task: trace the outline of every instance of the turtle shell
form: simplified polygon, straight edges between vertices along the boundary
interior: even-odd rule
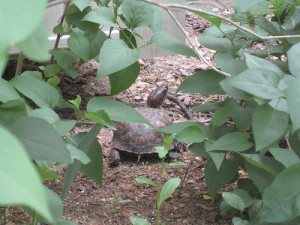
[[[163,138],[161,132],[156,131],[151,127],[145,124],[138,123],[118,122],[116,125],[117,130],[114,131],[113,140],[113,147],[118,150],[133,153],[140,155],[143,154],[147,154],[158,153],[153,147],[158,146],[164,146]],[[151,108],[136,108],[136,110],[148,120],[151,124],[157,128],[169,126],[173,123],[173,119],[169,116],[167,111],[161,109]],[[172,145],[167,149],[169,150],[174,148],[174,145]]]

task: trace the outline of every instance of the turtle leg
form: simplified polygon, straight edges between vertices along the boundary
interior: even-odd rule
[[[141,158],[141,154],[138,154],[138,158],[137,162],[138,164]]]
[[[115,148],[112,148],[110,152],[110,156],[109,165],[112,166],[118,166],[119,164],[120,159],[120,155],[119,151]]]

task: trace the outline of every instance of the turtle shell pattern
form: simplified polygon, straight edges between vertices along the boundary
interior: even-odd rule
[[[151,127],[145,124],[138,123],[118,122],[116,125],[117,130],[114,131],[113,140],[113,147],[120,151],[124,151],[141,155],[142,154],[147,154],[158,153],[153,147],[158,146],[164,146],[163,138],[161,132],[156,131]],[[157,128],[169,126],[173,123],[173,119],[169,116],[167,111],[161,109],[151,108],[136,108],[137,111],[148,120],[151,124]],[[168,149],[169,150],[175,147],[171,145]]]

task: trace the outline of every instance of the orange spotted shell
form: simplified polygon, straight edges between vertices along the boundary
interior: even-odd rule
[[[138,154],[147,154],[158,153],[153,147],[158,146],[163,146],[163,138],[161,132],[156,131],[151,127],[145,124],[135,123],[122,122],[118,122],[116,125],[117,130],[114,131],[113,140],[113,147],[118,150]],[[136,108],[137,111],[142,115],[153,125],[157,128],[169,126],[173,123],[173,119],[169,116],[167,111],[161,109],[151,108]],[[171,145],[168,150],[173,149],[175,146]]]

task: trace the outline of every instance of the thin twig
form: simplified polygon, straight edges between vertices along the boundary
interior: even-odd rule
[[[214,70],[219,73],[225,76],[231,76],[231,75],[218,69],[205,59],[205,58],[200,52],[198,49],[198,47],[193,44],[191,39],[185,29],[176,18],[172,12],[168,9],[165,9],[172,18],[184,34],[186,37],[188,41],[200,59],[201,59]]]
[[[16,76],[21,74],[23,65],[24,59],[25,58],[23,54],[20,52],[18,56],[17,65],[15,73],[15,77]]]
[[[66,12],[72,1],[73,0],[68,0],[67,4],[66,2],[66,6],[65,8],[59,24],[61,25],[63,24]],[[60,38],[62,36],[59,32],[57,35],[57,37],[55,43],[54,48],[57,48],[59,44]],[[52,64],[54,60],[54,55],[52,55],[51,59],[50,64]]]

